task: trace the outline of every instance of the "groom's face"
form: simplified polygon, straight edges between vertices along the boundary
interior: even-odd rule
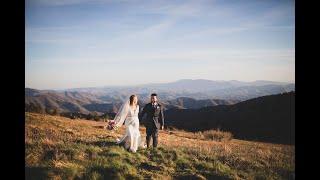
[[[151,102],[153,103],[157,102],[157,96],[151,96]]]

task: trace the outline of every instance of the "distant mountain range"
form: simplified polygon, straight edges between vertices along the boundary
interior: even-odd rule
[[[189,97],[195,99],[223,99],[234,100],[236,99],[241,101],[253,98],[272,94],[276,94],[293,91],[295,90],[295,85],[292,83],[288,83],[269,81],[261,81],[245,82],[233,80],[231,81],[216,81],[199,79],[195,80],[185,79],[174,82],[168,83],[147,84],[138,86],[116,87],[83,88],[69,89],[63,91],[70,91],[83,92],[95,94],[98,94],[104,97],[104,100],[112,100],[124,98],[128,94],[136,94],[140,95],[140,99],[144,100],[144,101],[149,99],[149,94],[152,92],[157,92],[162,100],[171,100],[180,97]]]
[[[238,103],[233,105],[223,105],[200,108],[201,109],[170,109],[165,112],[166,124],[168,126],[191,131],[197,131],[213,129],[219,129],[232,132],[236,138],[277,143],[294,144],[295,134],[295,93],[293,92],[256,98]]]
[[[41,91],[32,89],[25,88],[25,110],[31,112],[36,112],[45,113],[49,110],[55,110],[58,112],[78,112],[84,114],[88,114],[94,112],[100,115],[107,112],[110,113],[116,113],[118,109],[122,104],[121,100],[108,101],[100,100],[106,98],[102,96],[102,97],[88,93],[84,92],[67,92]],[[223,100],[219,99],[197,100],[192,98],[184,97],[180,97],[175,99],[160,102],[164,105],[165,109],[195,109],[203,107],[221,105],[229,105],[234,104],[241,101],[237,100]],[[142,101],[140,99],[139,104],[142,108],[149,100]]]
[[[61,91],[78,91],[85,92],[100,93],[111,92],[115,90],[139,91],[139,93],[149,93],[150,90],[165,91],[169,91],[188,92],[190,93],[203,92],[215,90],[231,88],[247,86],[253,86],[276,85],[287,85],[292,83],[269,81],[260,80],[251,82],[246,82],[233,80],[229,81],[217,81],[201,79],[191,80],[193,79],[183,79],[174,82],[166,83],[153,83],[141,85],[133,86],[114,86],[104,87],[82,88],[66,89]]]
[[[56,109],[60,112],[80,112],[86,114],[93,112],[101,113],[110,112],[117,112],[117,110],[125,98],[132,94],[137,94],[139,97],[139,104],[142,105],[149,102],[150,93],[155,92],[159,94],[159,98],[167,109],[195,109],[210,106],[234,104],[238,102],[253,98],[267,95],[276,94],[293,91],[295,90],[295,84],[269,81],[256,81],[252,82],[232,81],[215,81],[199,79],[195,80],[185,79],[170,83],[146,84],[147,85],[120,87],[113,86],[107,87],[85,88],[80,88],[61,90],[38,90],[29,88],[25,88],[25,107],[26,111],[37,112],[44,112],[48,110]]]

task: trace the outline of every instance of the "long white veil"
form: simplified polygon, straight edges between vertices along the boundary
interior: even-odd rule
[[[114,120],[116,128],[117,127],[121,127],[123,124],[126,118],[129,111],[130,104],[129,104],[130,102],[129,97],[127,97],[124,102],[119,109],[119,110],[115,116]]]

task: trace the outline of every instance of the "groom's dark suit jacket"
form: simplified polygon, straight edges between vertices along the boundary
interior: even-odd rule
[[[140,114],[140,118],[138,119],[142,119],[142,118],[146,113],[146,120],[145,124],[147,128],[149,128],[156,127],[157,129],[161,129],[159,128],[164,125],[164,118],[163,111],[163,107],[161,104],[157,103],[158,104],[154,107],[151,102],[145,105],[145,106]]]

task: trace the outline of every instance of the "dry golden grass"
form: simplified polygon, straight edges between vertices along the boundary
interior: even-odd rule
[[[114,144],[116,138],[120,138],[124,131],[124,126],[115,132],[103,129],[106,123],[86,120],[73,120],[62,117],[31,113],[26,113],[25,123],[26,163],[27,179],[42,178],[54,178],[71,179],[75,178],[86,179],[119,179],[123,178],[138,179],[177,179],[181,178],[206,179],[255,179],[259,178],[266,179],[286,179],[294,177],[295,161],[294,146],[267,143],[252,142],[234,139],[219,142],[219,141],[208,140],[194,133],[176,130],[172,131],[162,130],[159,134],[159,148],[156,150],[140,150],[136,153],[129,153],[125,149]],[[146,135],[145,128],[141,126],[140,131],[143,137]]]

